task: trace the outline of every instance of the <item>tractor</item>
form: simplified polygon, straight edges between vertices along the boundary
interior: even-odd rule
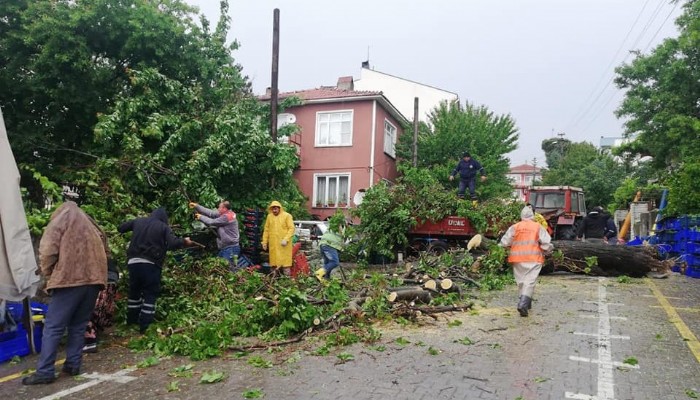
[[[576,238],[577,230],[582,220],[586,214],[585,199],[583,190],[579,187],[567,186],[533,186],[528,191],[526,195],[526,201],[532,205],[535,211],[543,215],[548,223],[550,233],[555,240],[573,240]]]

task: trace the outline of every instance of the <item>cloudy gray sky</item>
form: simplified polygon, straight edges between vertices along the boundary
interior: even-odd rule
[[[230,14],[233,20],[230,36],[242,45],[234,56],[251,80],[255,93],[262,93],[270,84],[272,25],[273,8],[279,8],[281,15],[279,90],[288,91],[335,84],[339,76],[359,76],[361,62],[368,58],[373,69],[458,93],[462,101],[485,105],[497,114],[510,114],[516,121],[520,133],[519,148],[509,155],[512,166],[538,159],[538,165],[543,165],[544,155],[540,148],[541,141],[562,132],[572,141],[587,141],[597,145],[601,136],[622,136],[622,123],[613,114],[623,95],[612,82],[615,66],[632,60],[631,49],[648,52],[665,38],[678,36],[674,22],[682,7],[664,0],[356,0],[352,2],[320,0],[230,0]],[[219,18],[218,0],[185,0],[196,6],[214,22]]]

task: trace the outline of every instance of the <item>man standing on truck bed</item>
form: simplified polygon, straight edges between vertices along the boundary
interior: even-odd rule
[[[471,158],[470,152],[463,152],[462,158],[454,169],[449,177],[450,181],[454,180],[454,178],[459,172],[460,178],[459,186],[457,194],[459,198],[464,198],[465,191],[468,187],[472,201],[477,199],[475,191],[475,179],[478,172],[481,176],[481,180],[482,182],[486,180],[486,175],[484,169],[479,162]]]

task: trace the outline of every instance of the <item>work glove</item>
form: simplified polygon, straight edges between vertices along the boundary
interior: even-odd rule
[[[483,182],[487,180],[487,178],[484,174],[482,177],[481,175],[481,181]]]
[[[288,244],[287,240],[283,240],[285,239],[281,240],[281,244],[282,246],[286,246]]]
[[[189,202],[188,205],[189,208],[195,208],[197,205],[197,203],[193,202]]]
[[[200,220],[201,216],[201,214],[197,213],[195,215],[195,219]]]
[[[449,181],[453,181],[454,180],[454,176],[450,175],[449,177]]]
[[[184,245],[187,246],[191,246],[193,243],[189,237],[185,237],[184,240]]]
[[[268,245],[267,247],[267,243],[263,243],[262,245],[262,249],[265,251],[267,251]]]

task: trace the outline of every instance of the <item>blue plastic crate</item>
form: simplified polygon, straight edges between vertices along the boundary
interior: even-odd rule
[[[673,273],[674,272],[681,272],[681,266],[677,264],[673,265],[671,269]]]
[[[7,310],[12,316],[15,321],[20,322],[22,318],[24,310],[22,302],[7,302]],[[30,302],[31,307],[33,315],[45,315],[48,309],[48,305],[37,302]]]
[[[694,278],[700,278],[700,267],[688,267],[686,270],[686,271],[685,275]]]
[[[26,330],[20,324],[14,333],[14,337],[0,342],[0,362],[4,362],[10,360],[16,356],[22,357],[28,355],[30,351]]]
[[[685,247],[685,251],[688,253],[695,254],[699,254],[700,252],[700,243],[694,242],[686,242]]]

